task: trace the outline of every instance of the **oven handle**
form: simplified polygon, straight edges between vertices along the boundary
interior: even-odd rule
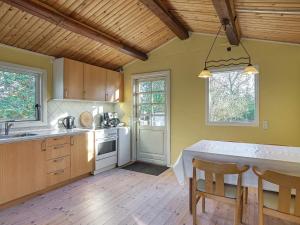
[[[112,137],[114,138],[100,138],[96,139],[97,144],[98,143],[101,143],[109,141],[117,141],[117,137]]]

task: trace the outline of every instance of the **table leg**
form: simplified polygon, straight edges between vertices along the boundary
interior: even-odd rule
[[[190,214],[192,214],[192,178],[189,178],[189,206]]]

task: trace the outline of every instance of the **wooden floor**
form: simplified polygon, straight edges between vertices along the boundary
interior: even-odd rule
[[[55,225],[75,224],[112,225],[186,225],[192,224],[192,219],[188,209],[188,187],[179,186],[171,169],[166,171],[158,177],[120,169],[115,169],[104,173],[86,178],[61,188],[37,197],[11,208],[0,211],[0,225],[44,225],[48,224]],[[233,208],[227,205],[219,204],[207,199],[207,212],[204,214],[198,212],[198,220],[200,220],[202,225],[233,225]],[[253,225],[257,225],[257,195],[254,189],[249,191],[249,202],[245,209],[244,220],[244,224]],[[279,220],[267,217],[266,220],[266,225],[284,225],[291,224]]]

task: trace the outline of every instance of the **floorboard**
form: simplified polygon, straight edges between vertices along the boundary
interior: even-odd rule
[[[192,220],[188,206],[188,187],[179,185],[171,169],[168,170],[158,176],[154,176],[121,169],[114,169],[95,176],[88,177],[63,187],[39,196],[13,207],[0,211],[0,225],[108,225],[192,225]],[[206,207],[206,213],[201,213],[198,206],[198,223],[202,225],[232,225],[234,210],[232,206],[215,202],[211,200],[207,200]],[[244,220],[244,224],[251,225],[257,225],[257,194],[255,189],[249,189],[249,203],[245,206]],[[266,225],[291,225],[293,224],[273,218],[266,217]]]

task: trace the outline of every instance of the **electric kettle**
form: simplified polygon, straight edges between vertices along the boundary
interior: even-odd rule
[[[67,129],[71,129],[75,128],[75,117],[71,116],[68,116],[64,118],[62,122],[63,126]]]

